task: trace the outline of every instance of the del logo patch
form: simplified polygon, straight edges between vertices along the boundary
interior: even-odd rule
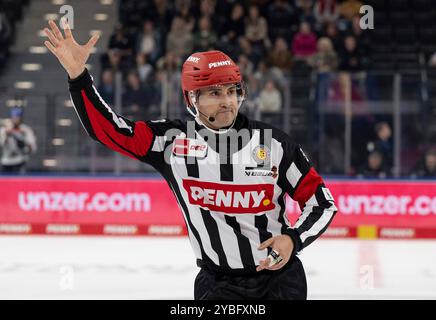
[[[201,158],[205,158],[207,154],[208,147],[206,142],[200,141],[195,139],[185,138],[176,138],[173,143],[173,148],[172,150],[174,155],[179,156],[184,156]]]

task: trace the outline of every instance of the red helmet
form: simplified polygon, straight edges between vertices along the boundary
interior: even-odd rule
[[[242,80],[239,68],[232,59],[221,51],[208,51],[206,52],[198,52],[191,55],[183,64],[181,78],[183,94],[188,106],[192,106],[191,101],[190,103],[188,92],[192,90],[197,90],[204,87],[215,85],[233,83],[240,83]]]

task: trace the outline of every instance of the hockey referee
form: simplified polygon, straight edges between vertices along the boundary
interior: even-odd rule
[[[307,286],[305,272],[297,254],[320,236],[328,227],[337,211],[333,197],[301,148],[285,133],[264,123],[251,120],[238,112],[246,93],[238,66],[225,53],[214,51],[193,53],[183,64],[181,84],[186,105],[194,120],[188,121],[162,119],[133,121],[115,113],[103,100],[95,87],[85,64],[99,36],[94,34],[86,45],[80,45],[75,41],[68,25],[63,21],[64,35],[53,21],[49,21],[50,28],[44,28],[49,40],[44,43],[58,59],[67,72],[72,101],[82,124],[90,137],[119,153],[151,165],[164,177],[175,196],[185,220],[191,244],[200,268],[194,286],[194,299],[278,299],[282,300],[307,299]],[[285,207],[286,194],[299,203],[302,213],[293,227],[287,219]]]

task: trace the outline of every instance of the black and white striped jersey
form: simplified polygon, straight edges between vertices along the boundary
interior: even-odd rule
[[[299,145],[291,141],[290,137],[281,131],[261,122],[249,120],[243,114],[238,114],[233,128],[224,134],[217,134],[205,129],[194,121],[167,120],[147,121],[132,121],[116,114],[100,97],[87,70],[75,80],[69,80],[72,101],[83,126],[92,138],[120,153],[151,165],[164,177],[175,196],[185,220],[191,244],[198,260],[212,269],[226,272],[253,273],[260,260],[268,256],[267,250],[258,251],[258,245],[272,236],[287,234],[293,239],[295,254],[310,244],[324,232],[332,220],[337,210],[332,196]],[[286,194],[299,203],[302,213],[294,226],[288,221],[285,210]]]

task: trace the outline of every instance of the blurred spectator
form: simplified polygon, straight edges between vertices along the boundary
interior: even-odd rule
[[[251,5],[249,8],[249,14],[245,21],[245,36],[251,43],[254,46],[262,48],[266,48],[270,47],[270,42],[268,36],[268,27],[267,22],[265,18],[259,15],[259,10],[257,5]]]
[[[282,106],[282,99],[280,91],[277,88],[275,84],[272,80],[268,80],[265,85],[265,87],[261,90],[259,98],[260,105],[259,106],[262,112],[277,112],[281,110]]]
[[[428,64],[430,67],[435,68],[436,68],[436,52],[434,53],[433,53],[429,59]]]
[[[341,35],[340,34],[336,25],[336,23],[332,22],[328,23],[324,26],[325,33],[322,36],[327,37],[332,41],[334,48],[336,52],[340,52],[343,48],[343,40]]]
[[[333,45],[330,39],[326,37],[318,39],[317,49],[317,53],[309,59],[309,63],[317,72],[317,102],[325,102],[327,99],[330,86],[330,72],[335,71],[338,66],[338,58],[336,53],[334,50]]]
[[[313,55],[316,51],[317,45],[317,37],[312,31],[309,23],[305,22],[301,22],[299,31],[294,37],[292,44],[292,51],[295,58],[306,59]]]
[[[102,72],[101,81],[98,87],[98,91],[100,94],[103,100],[109,104],[109,105],[113,106],[115,93],[114,81],[114,77],[113,72],[111,69],[106,69]]]
[[[368,156],[367,163],[361,168],[359,176],[362,176],[366,178],[385,178],[389,175],[388,174],[387,170],[384,168],[383,163],[383,156],[380,152],[376,151],[372,151]]]
[[[195,33],[194,38],[194,51],[207,51],[213,49],[215,44],[217,40],[217,36],[215,32],[211,30],[209,18],[205,17],[201,17],[199,21],[199,29],[197,33]]]
[[[200,5],[200,14],[206,16],[210,17],[214,15],[216,13],[215,8],[216,10],[216,0],[201,0],[199,1]],[[232,11],[231,10],[230,6],[229,8],[228,6],[228,12]],[[233,3],[233,1],[231,1],[226,4],[230,3]]]
[[[183,60],[189,56],[192,52],[193,46],[193,39],[192,35],[186,28],[185,23],[183,19],[179,17],[175,17],[172,22],[171,30],[167,37],[166,48],[167,51],[171,51],[175,53],[179,57]]]
[[[286,0],[275,0],[274,3],[269,6],[267,18],[268,22],[270,38],[273,43],[277,37],[283,37],[288,42],[292,41],[292,36],[297,28],[299,21],[295,11],[289,4]]]
[[[9,54],[9,45],[11,44],[12,38],[12,26],[10,22],[5,13],[3,13],[0,8],[0,68],[5,64]]]
[[[165,98],[166,103],[171,106],[175,108],[175,112],[181,112],[183,108],[180,108],[182,102],[180,92],[180,78],[182,65],[183,61],[179,58],[172,52],[168,51],[165,55],[159,59],[156,65],[157,69],[155,73],[155,77],[157,81],[154,81],[154,89],[153,96],[155,99],[155,101],[161,101]]]
[[[226,21],[223,27],[224,30],[226,30],[226,34],[233,33],[237,38],[244,35],[245,33],[244,9],[242,5],[238,3],[235,3],[232,9],[230,17],[226,19]]]
[[[284,78],[283,73],[280,69],[276,67],[271,67],[270,69],[268,61],[263,60],[259,62],[258,67],[254,74],[254,78],[256,82],[257,87],[263,88],[268,80],[272,80],[276,83],[282,83],[283,79]]]
[[[240,54],[238,59],[237,61],[237,65],[239,66],[241,73],[242,77],[245,79],[252,75],[254,68],[253,64],[244,54]]]
[[[168,34],[169,28],[174,15],[172,3],[167,0],[154,0],[154,4],[156,9],[156,15],[152,17],[156,27],[160,34],[164,36],[164,37]],[[164,44],[165,39],[161,40]]]
[[[244,12],[244,8],[241,4],[237,3],[233,6],[232,11],[232,15],[230,16],[230,20],[228,20],[229,23],[231,27],[228,29],[234,32],[238,38],[244,35],[245,33],[245,23]]]
[[[212,24],[215,25],[215,22],[219,22],[217,21],[219,14],[217,15],[215,10],[216,6],[216,1],[214,0],[202,0],[198,2],[200,3],[200,5],[199,12],[198,12],[193,16],[200,17],[208,17]],[[227,2],[225,6],[229,13],[230,12],[231,4]]]
[[[359,46],[363,58],[365,59],[366,56],[370,49],[370,38],[368,32],[365,32],[360,26],[360,16],[356,16],[352,18],[352,23],[347,33],[350,35],[354,36]]]
[[[360,8],[363,4],[363,3],[357,0],[347,0],[340,4],[340,10],[339,8],[340,14],[341,16],[350,21],[352,20],[354,16],[359,16],[360,14]]]
[[[104,69],[109,68],[113,70],[114,72],[119,71],[124,71],[123,68],[124,70],[122,63],[121,56],[118,50],[109,50],[107,53],[108,62],[107,63],[103,63],[103,67]]]
[[[317,47],[317,51],[309,60],[309,64],[319,72],[317,73],[328,73],[336,70],[338,66],[338,59],[337,54],[334,49],[332,41],[328,37],[323,37],[318,40]]]
[[[244,54],[253,64],[256,69],[258,63],[262,58],[262,54],[263,53],[258,50],[254,50],[252,45],[248,39],[244,37],[240,37],[239,40],[239,46],[242,54]]]
[[[185,30],[190,33],[193,31],[195,24],[195,20],[191,13],[190,8],[190,1],[183,1],[183,2],[180,6],[178,13],[179,17],[184,21],[185,25]]]
[[[314,14],[318,25],[324,25],[330,23],[335,23],[339,16],[339,5],[338,5],[336,0],[316,0],[316,2],[314,6]]]
[[[109,40],[109,47],[108,45],[109,50],[117,50],[123,60],[124,57],[128,57],[133,53],[132,48],[133,46],[129,38],[125,33],[123,29],[122,25],[117,25],[115,28],[114,32],[111,36]]]
[[[357,45],[356,40],[353,36],[347,36],[344,40],[344,48],[340,55],[340,70],[345,71],[362,71],[362,55]]]
[[[163,72],[167,74],[175,73],[179,73],[181,68],[182,62],[180,58],[176,56],[173,52],[169,51],[162,57],[158,60],[156,64],[156,69],[157,67],[158,71]]]
[[[143,24],[143,30],[138,36],[136,43],[136,52],[139,52],[145,54],[147,59],[151,64],[155,64],[158,58],[160,57],[162,49],[161,37],[159,32],[155,30],[153,22],[150,20],[146,20]]]
[[[161,116],[160,110],[162,98],[162,94],[163,83],[166,79],[165,71],[158,71],[153,73],[151,77],[151,81],[144,87],[147,93],[148,101],[147,100],[148,106],[148,112],[150,116]]]
[[[153,2],[153,1],[124,0],[123,0],[118,2],[118,14],[120,22],[127,28],[134,28],[139,27],[142,21],[147,19],[151,19],[157,16],[157,10]]]
[[[314,15],[313,8],[313,1],[311,0],[296,0],[297,14],[299,18],[299,22],[307,22],[311,25],[312,29],[316,27],[316,19]]]
[[[123,113],[127,115],[132,115],[144,118],[147,118],[146,113],[147,115],[146,108],[148,100],[147,93],[141,84],[139,76],[136,71],[131,71],[127,78],[127,86],[125,91],[123,95]]]
[[[11,120],[4,126],[0,128],[0,145],[2,148],[2,154],[1,161],[3,172],[8,173],[25,173],[26,169],[25,167],[29,159],[30,154],[35,153],[37,148],[35,135],[31,127],[23,123],[23,109],[21,108],[15,107],[11,109],[10,114]]]
[[[256,80],[254,76],[254,65],[248,58],[248,57],[243,54],[240,54],[237,61],[237,65],[239,66],[242,76],[245,80],[244,81],[247,91],[248,95],[247,96],[248,99],[252,99],[259,93],[255,92],[258,90],[258,85]]]
[[[287,74],[289,73],[292,65],[292,56],[286,42],[284,38],[278,37],[275,42],[274,48],[270,53],[267,59],[269,66],[279,68],[283,73]]]
[[[367,148],[369,152],[377,151],[383,155],[384,162],[383,164],[386,169],[390,171],[393,166],[393,147],[392,138],[392,130],[387,122],[380,122],[375,125],[376,140],[368,143]]]
[[[148,62],[145,54],[141,53],[138,53],[136,57],[136,61],[137,71],[140,79],[143,84],[148,83],[153,73],[153,66],[150,64]]]
[[[101,56],[101,60],[103,69],[110,68],[114,70],[120,70],[125,73],[130,69],[134,62],[132,59],[133,45],[129,38],[125,33],[122,26],[120,25],[115,27],[114,33],[111,36],[109,42],[108,49],[107,53]]]
[[[360,26],[360,16],[354,16],[351,21],[351,24],[348,30],[346,30],[347,35],[351,35],[355,37],[358,42],[360,43],[360,39],[364,34],[363,30]]]
[[[414,169],[411,175],[412,177],[425,178],[432,177],[436,177],[436,147],[435,147],[428,149],[424,156],[423,160],[421,160],[417,167]]]

